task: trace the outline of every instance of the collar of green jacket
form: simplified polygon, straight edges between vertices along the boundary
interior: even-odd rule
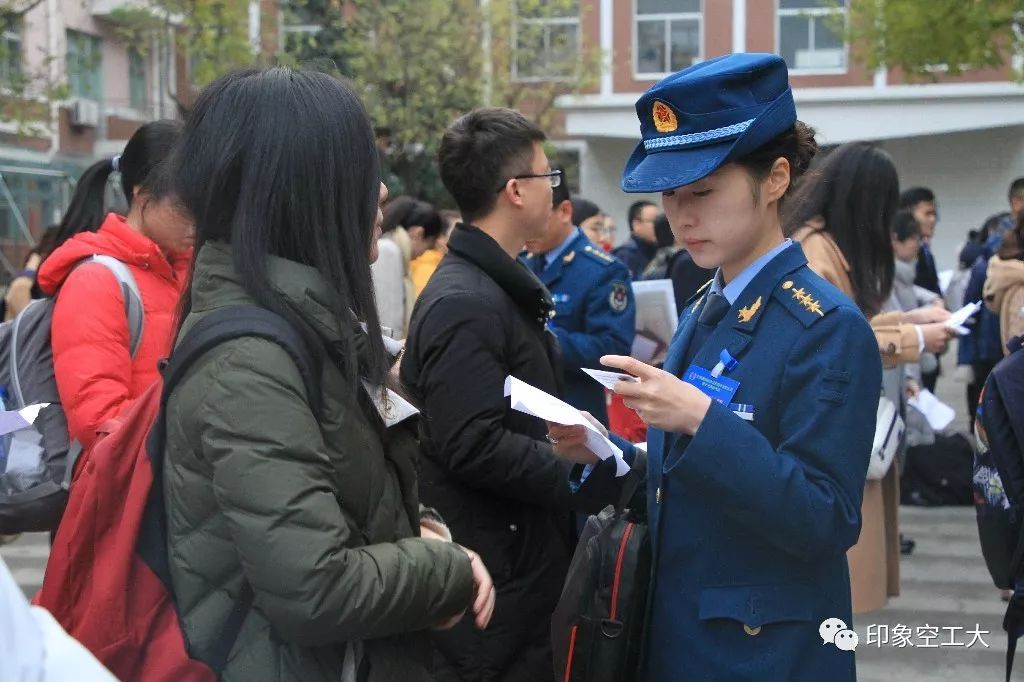
[[[342,340],[342,322],[337,315],[336,295],[322,276],[312,267],[274,256],[268,256],[268,270],[270,281],[299,315],[328,344],[336,344]],[[254,304],[251,295],[247,292],[233,261],[231,245],[211,241],[202,247],[196,261],[191,295],[192,311],[197,313],[224,306]]]

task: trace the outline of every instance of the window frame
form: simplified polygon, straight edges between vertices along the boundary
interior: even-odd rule
[[[644,21],[652,21],[661,20],[664,24],[664,44],[666,48],[666,59],[671,61],[671,21],[681,19],[697,20],[698,52],[695,59],[694,64],[704,61],[705,47],[705,25],[704,18],[705,0],[700,0],[700,9],[695,12],[667,12],[644,14],[638,13],[638,0],[632,0],[632,62],[631,66],[633,79],[638,81],[659,80],[676,72],[671,70],[660,72],[644,72],[639,70],[639,22],[642,16]]]
[[[23,33],[24,21],[19,18],[16,23],[0,34],[0,39],[4,44],[4,49],[8,49],[13,44],[17,44],[17,49],[8,54],[0,65],[0,78],[6,81],[4,87],[9,88],[12,81],[16,78],[21,79],[24,75],[24,37]],[[15,53],[17,61],[11,59]],[[12,65],[14,69],[10,69]]]
[[[104,42],[102,38],[93,34],[68,28],[65,32],[65,73],[68,84],[69,93],[72,98],[90,100],[98,103],[102,101],[104,92],[103,73],[103,52]],[[74,39],[76,52],[83,43],[88,42],[94,53],[94,62],[89,67],[95,70],[95,74],[90,74],[90,79],[96,87],[97,92],[86,94],[76,94],[72,78],[81,79],[82,73],[72,73],[69,57]],[[80,60],[82,55],[79,53],[75,56]]]
[[[782,56],[781,43],[781,22],[783,17],[794,16],[808,19],[842,13],[844,20],[844,25],[848,25],[850,0],[840,0],[843,4],[842,8],[828,7],[798,8],[781,8],[782,0],[775,0],[775,53]],[[794,65],[787,64],[790,75],[843,75],[849,73],[850,59],[850,44],[843,38],[843,67],[835,67],[798,68]],[[814,22],[809,20],[808,37],[813,36]]]
[[[140,112],[145,112],[150,108],[149,63],[144,53],[133,47],[129,47],[127,51],[128,63],[128,75],[129,107]],[[142,102],[136,101],[135,95],[138,84],[135,78],[139,75],[136,70],[140,65],[142,81],[141,80]]]
[[[576,58],[578,65],[581,58],[581,43],[582,39],[581,18],[581,4],[577,2],[577,8],[575,16],[555,17],[536,17],[520,18],[518,11],[518,4],[513,4],[513,21],[511,35],[511,57],[510,72],[511,80],[516,83],[536,83],[569,82],[573,80],[574,74],[554,75],[520,75],[519,70],[519,49],[518,45],[519,28],[521,24],[540,26],[544,28],[544,52],[545,58],[550,51],[550,38],[551,28],[555,26],[575,26]],[[544,61],[546,67],[549,62]]]

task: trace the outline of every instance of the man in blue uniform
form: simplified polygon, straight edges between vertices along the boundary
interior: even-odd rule
[[[586,411],[607,426],[607,412],[603,386],[581,371],[581,368],[599,368],[601,356],[609,354],[629,355],[634,337],[636,313],[629,272],[624,264],[606,253],[572,223],[572,202],[565,182],[553,189],[553,208],[547,233],[542,239],[526,242],[527,255],[524,261],[550,291],[554,305],[554,314],[549,325],[559,342],[562,359],[564,399],[576,408]]]
[[[655,221],[660,213],[659,209],[653,202],[642,200],[633,203],[630,207],[628,213],[628,223],[631,237],[622,244],[612,250],[612,255],[622,261],[629,269],[630,275],[635,279],[640,279],[644,270],[656,254],[659,248],[655,231]]]
[[[809,268],[800,244],[783,239],[778,207],[814,152],[813,132],[798,121],[784,61],[774,54],[735,54],[703,62],[655,84],[637,103],[643,139],[628,162],[621,181],[624,191],[660,193],[673,229],[701,267],[717,268],[715,279],[688,301],[662,370],[626,357],[606,357],[603,363],[636,376],[638,381],[618,381],[614,390],[649,425],[646,502],[653,554],[644,679],[653,682],[684,680],[855,681],[855,634],[846,551],[857,542],[861,526],[861,506],[881,384],[881,360],[873,332],[855,304]],[[608,465],[587,457],[583,427],[551,426],[549,436],[569,460],[594,465],[577,494],[611,480]],[[628,460],[638,456],[620,441]]]

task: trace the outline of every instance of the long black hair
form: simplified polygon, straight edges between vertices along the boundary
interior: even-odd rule
[[[369,259],[379,195],[380,170],[373,130],[363,106],[353,91],[339,80],[318,72],[279,67],[262,70],[243,70],[220,77],[200,94],[188,119],[173,165],[176,193],[196,221],[196,257],[208,241],[230,242],[234,265],[246,290],[258,303],[290,320],[316,350],[329,351],[341,362],[353,390],[357,390],[359,377],[384,384],[389,363],[379,330]],[[341,322],[342,348],[327,349],[270,281],[267,257],[276,256],[314,268],[335,292],[335,315]],[[358,319],[372,332],[366,335],[367,352],[360,358]],[[186,290],[180,325],[190,308],[190,292]]]
[[[141,126],[129,140],[122,154],[118,157],[102,159],[89,166],[79,178],[72,197],[54,236],[51,251],[76,234],[89,231],[94,232],[99,229],[106,215],[105,198],[107,184],[112,173],[119,170],[121,188],[130,207],[137,189],[145,189],[155,198],[161,198],[156,180],[161,175],[156,171],[170,155],[182,129],[180,121],[160,120]]]
[[[855,301],[868,317],[878,314],[891,293],[894,274],[894,256],[890,232],[900,195],[898,173],[889,155],[880,148],[864,142],[852,142],[840,146],[815,162],[788,204],[783,224],[786,235],[791,235],[807,222],[819,215],[825,220],[825,229],[834,239],[851,268],[850,273]]]

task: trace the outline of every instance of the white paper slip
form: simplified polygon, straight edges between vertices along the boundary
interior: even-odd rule
[[[362,381],[363,386],[373,402],[386,426],[390,427],[410,417],[419,414],[418,409],[392,390],[379,385],[373,385],[366,381]]]
[[[619,380],[630,382],[636,382],[640,380],[637,377],[619,372],[581,368],[583,372],[590,376],[609,390],[613,389],[616,384]]]
[[[616,477],[624,475],[631,469],[623,458],[621,449],[608,439],[575,408],[557,398],[510,375],[506,378],[504,386],[504,395],[510,399],[512,409],[551,422],[564,425],[580,425],[585,427],[587,436],[586,445],[599,459],[604,460],[613,457],[616,463]]]
[[[955,331],[962,336],[970,333],[970,330],[964,326],[967,321],[979,311],[981,310],[981,301],[966,304],[959,310],[953,313],[950,319],[945,322],[945,326]]]
[[[919,410],[926,418],[932,428],[937,431],[942,431],[950,425],[956,416],[955,410],[940,400],[928,390],[922,389],[917,396],[909,399],[908,404]]]
[[[28,405],[20,410],[4,411],[0,411],[0,436],[27,428],[33,425],[40,411],[49,405],[49,403],[37,403],[39,404]]]
[[[937,273],[938,282],[941,291],[945,294],[954,276],[954,270],[948,269]]]

